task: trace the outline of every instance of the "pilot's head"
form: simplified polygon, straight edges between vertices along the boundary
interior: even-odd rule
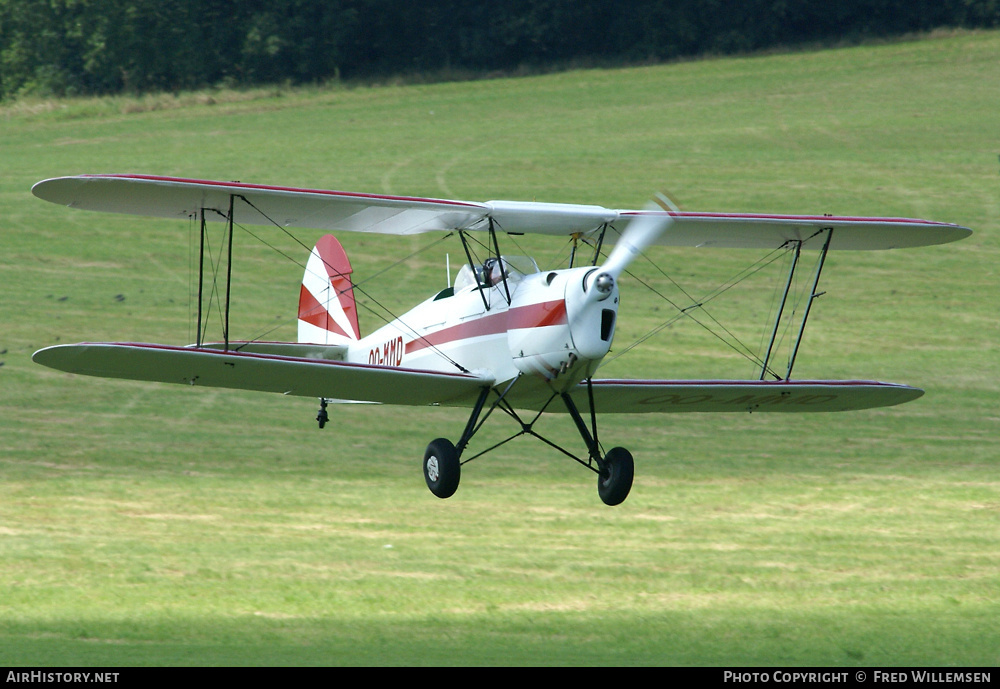
[[[486,285],[493,286],[497,284],[501,279],[501,275],[500,262],[494,257],[490,257],[483,263],[483,280]]]

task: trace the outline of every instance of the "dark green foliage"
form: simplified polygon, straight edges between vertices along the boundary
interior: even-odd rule
[[[442,75],[545,68],[572,63],[614,63],[662,60],[708,53],[733,53],[812,42],[889,36],[941,27],[992,27],[1000,24],[1000,4],[995,0],[773,0],[509,0],[488,3],[463,0],[333,0],[322,3],[305,0],[171,0],[0,0],[0,99],[24,94],[61,95],[182,90],[219,84],[304,83],[343,78],[374,78],[405,74]]]

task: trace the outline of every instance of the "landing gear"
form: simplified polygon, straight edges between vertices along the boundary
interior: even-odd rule
[[[438,438],[431,442],[426,449],[423,462],[424,477],[428,487],[435,496],[443,499],[452,496],[458,488],[461,471],[461,465],[458,452],[453,444],[445,438]]]
[[[598,492],[601,499],[604,503],[610,506],[621,504],[629,494],[633,482],[634,472],[634,465],[633,458],[630,452],[624,448],[615,447],[605,455],[598,476]]]
[[[588,379],[588,397],[591,426],[586,424],[570,394],[553,395],[549,402],[560,396],[586,445],[589,457],[584,460],[535,432],[534,427],[548,405],[544,405],[533,419],[525,422],[504,399],[513,382],[487,410],[483,419],[479,418],[491,389],[485,388],[480,395],[457,446],[442,437],[431,442],[426,449],[423,462],[425,480],[432,493],[440,498],[448,498],[457,491],[461,470],[461,457],[471,439],[494,410],[500,409],[520,424],[521,431],[466,460],[471,461],[521,435],[532,435],[586,467],[598,475],[598,496],[608,506],[620,505],[630,493],[634,476],[634,462],[631,453],[624,448],[615,447],[603,456],[596,437],[597,428],[592,387]]]
[[[634,472],[633,458],[629,450],[616,446],[601,458],[600,445],[597,439],[597,427],[592,382],[589,378],[587,384],[591,425],[589,429],[570,395],[565,393],[562,396],[564,403],[580,434],[589,449],[590,460],[586,465],[592,469],[596,466],[598,477],[598,492],[601,499],[606,505],[613,506],[620,504],[627,498],[633,482]]]
[[[319,428],[323,429],[329,420],[329,415],[327,409],[328,403],[325,398],[320,398],[321,405],[316,418]]]

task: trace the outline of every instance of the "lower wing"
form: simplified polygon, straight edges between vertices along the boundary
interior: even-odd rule
[[[278,393],[299,396],[334,398],[338,400],[418,406],[441,404],[460,406],[474,403],[482,389],[494,384],[491,378],[465,373],[445,373],[396,367],[372,366],[325,359],[316,354],[315,358],[282,355],[257,351],[240,351],[134,343],[82,343],[55,346],[36,351],[32,359],[37,363],[70,373],[103,377]],[[308,349],[292,345],[287,351],[305,353]],[[280,344],[260,348],[280,352]]]
[[[601,413],[752,412],[827,412],[857,410],[898,405],[918,398],[924,394],[922,390],[904,385],[871,381],[833,381],[811,380],[789,381],[750,381],[618,380],[594,380],[592,389],[595,409]],[[573,400],[581,411],[590,409],[590,396],[584,383],[572,392]]]
[[[436,405],[462,407],[474,405],[482,389],[494,385],[493,378],[469,373],[451,373],[350,363],[328,359],[328,348],[280,343],[247,347],[240,351],[134,343],[84,343],[52,346],[35,352],[34,362],[69,373],[113,378],[247,390],[360,402],[416,406]],[[590,394],[599,413],[760,412],[826,412],[856,410],[897,405],[919,398],[924,391],[905,385],[868,381],[705,381],[659,380],[594,380],[591,391],[582,383],[570,394],[580,411],[590,411]],[[553,395],[545,384],[515,387],[508,399],[515,408],[563,410],[563,405],[548,405]]]

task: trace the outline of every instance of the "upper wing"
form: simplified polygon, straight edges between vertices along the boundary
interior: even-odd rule
[[[332,398],[337,400],[419,406],[441,404],[465,405],[474,402],[482,388],[493,383],[492,379],[471,374],[434,372],[394,367],[383,367],[349,363],[320,358],[306,358],[265,353],[133,343],[82,343],[54,346],[34,352],[33,361],[65,372],[103,377],[280,393],[289,395]]]
[[[596,411],[604,413],[750,412],[829,412],[855,410],[898,405],[918,398],[924,394],[922,390],[903,385],[870,381],[728,381],[640,380],[595,380],[592,385]],[[589,397],[586,386],[581,384],[571,394],[580,410],[589,411]]]
[[[818,234],[828,229],[832,230],[830,250],[880,250],[915,247],[947,243],[959,240],[971,235],[972,230],[953,224],[905,218],[872,218],[862,217],[735,214],[681,212],[671,214],[675,220],[657,243],[662,245],[707,248],[777,248],[790,241],[804,241],[803,248],[818,249],[824,245],[826,233]],[[621,216],[627,219],[649,214],[666,214],[658,211],[622,211]]]
[[[84,175],[45,180],[34,185],[32,192],[39,198],[58,204],[82,209],[156,217],[184,219],[198,217],[205,208],[205,220],[222,221],[229,212],[231,196],[238,200],[233,206],[233,221],[238,224],[261,225],[394,234],[410,234],[438,230],[451,230],[473,224],[486,216],[488,209],[482,204],[467,202],[317,190],[139,175]]]
[[[76,208],[168,218],[196,218],[206,209],[206,220],[222,220],[228,214],[232,198],[235,223],[393,234],[409,234],[445,230],[484,230],[492,223],[506,233],[535,233],[565,236],[598,232],[607,225],[611,228],[604,241],[611,245],[632,218],[661,211],[615,210],[589,205],[504,201],[472,202],[330,191],[137,175],[86,175],[45,180],[34,185],[32,192],[41,199]],[[953,224],[901,218],[876,218],[671,212],[674,222],[658,241],[660,245],[729,248],[776,248],[791,240],[807,241],[823,229],[834,229],[830,249],[888,249],[947,243],[969,236],[972,230]],[[818,237],[804,246],[818,249],[824,242]]]

